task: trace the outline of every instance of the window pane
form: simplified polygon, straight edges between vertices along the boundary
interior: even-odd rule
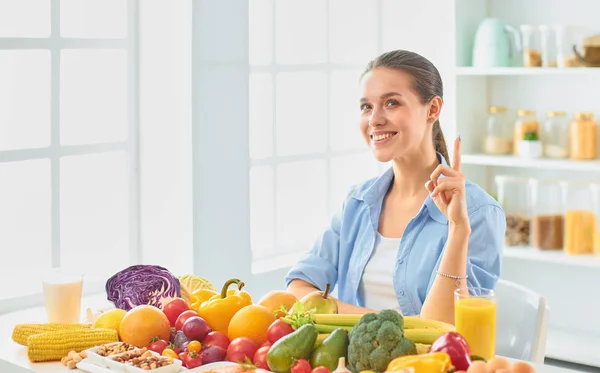
[[[378,31],[377,16],[378,10],[377,3],[370,0],[330,0],[330,58],[332,63],[352,63],[365,64],[376,56],[378,43],[377,36]]]
[[[43,270],[51,267],[51,199],[50,162],[46,159],[9,163],[0,163],[0,212],[0,245],[1,251],[5,256],[0,262],[0,281],[4,284],[14,283],[15,279],[22,278],[27,278]],[[21,295],[26,291],[41,290],[41,283],[28,283],[34,285],[28,287],[0,286],[0,298]]]
[[[275,233],[274,229],[275,219],[274,177],[272,167],[268,166],[255,167],[250,169],[250,205],[251,227],[251,246],[254,260],[272,256],[274,248]]]
[[[330,158],[330,191],[331,195],[330,202],[332,211],[338,211],[342,203],[349,192],[349,188],[357,184],[362,183],[370,178],[380,174],[379,166],[379,162],[376,161],[371,152],[365,152],[367,153],[346,156],[334,157]]]
[[[250,103],[249,112],[250,116],[249,121],[250,128],[249,132],[250,140],[250,156],[254,159],[258,159],[272,156],[273,142],[273,105],[274,103],[272,81],[272,75],[267,73],[254,73],[250,75]]]
[[[0,52],[0,150],[9,150],[50,146],[50,51],[36,50],[27,50],[21,51],[5,50]]]
[[[118,271],[129,263],[129,171],[128,156],[126,152],[105,153],[61,158],[60,181],[60,220],[61,242],[61,266],[82,271],[87,275],[101,275]]]
[[[283,156],[327,151],[327,146],[325,132],[327,128],[327,75],[323,73],[282,73],[277,75],[276,82],[276,147],[277,155]]]
[[[66,145],[84,144],[117,141],[124,141],[127,137],[128,132],[127,109],[128,102],[127,91],[127,58],[125,50],[62,50],[61,55],[61,77],[60,110],[61,122],[60,126],[61,144]]]
[[[249,63],[252,65],[265,65],[272,63],[273,53],[273,0],[249,0]]]
[[[277,213],[276,217],[278,225],[277,234],[277,247],[284,253],[309,250],[317,237],[325,227],[330,218],[327,203],[327,186],[326,159],[281,164],[277,169],[277,188],[276,192],[277,204]]]
[[[50,36],[50,18],[51,0],[0,0],[0,37],[40,37],[42,38]]]
[[[327,1],[319,0],[306,0],[302,1],[276,1],[276,55],[277,63],[286,64],[319,63],[327,62],[327,39],[323,36],[327,35]]]
[[[125,38],[127,35],[127,0],[60,0],[60,31],[62,37],[77,38]]]
[[[366,149],[367,146],[361,134],[359,125],[360,113],[359,98],[360,94],[359,79],[361,71],[334,71],[330,77],[331,87],[330,94],[331,106],[330,121],[330,145],[333,150]]]

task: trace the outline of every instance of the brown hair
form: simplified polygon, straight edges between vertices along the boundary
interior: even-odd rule
[[[423,104],[427,103],[436,96],[443,98],[443,85],[441,77],[436,67],[426,58],[416,53],[405,50],[396,50],[384,53],[368,63],[366,68],[361,77],[372,70],[380,67],[392,69],[401,70],[411,75],[414,81],[414,89]],[[436,120],[433,125],[432,134],[432,139],[435,151],[440,153],[449,165],[450,163],[446,144],[439,120]]]

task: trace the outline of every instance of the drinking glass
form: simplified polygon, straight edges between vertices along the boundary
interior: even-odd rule
[[[45,303],[45,307],[49,323],[79,323],[81,314],[81,305],[83,278],[83,274],[60,269],[52,269],[43,276],[43,290]]]
[[[471,354],[479,356],[489,360],[495,356],[496,334],[496,304],[494,291],[490,289],[471,287],[465,289],[457,289],[455,292],[455,324],[456,332],[463,336],[470,348]]]

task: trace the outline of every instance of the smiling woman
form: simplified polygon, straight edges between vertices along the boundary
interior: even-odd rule
[[[360,122],[361,133],[379,162],[392,162],[392,166],[384,173],[352,188],[341,209],[308,253],[285,276],[289,291],[300,297],[314,290],[338,285],[339,313],[362,313],[389,308],[407,314],[454,323],[454,290],[471,286],[494,288],[499,276],[506,215],[499,204],[477,185],[467,181],[460,170],[460,137],[455,139],[453,158],[451,165],[438,118],[443,107],[443,85],[439,72],[429,60],[411,51],[395,50],[381,55],[369,63],[361,77]]]

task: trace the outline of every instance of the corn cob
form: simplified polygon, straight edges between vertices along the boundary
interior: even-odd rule
[[[404,336],[409,339],[416,343],[425,344],[431,344],[446,332],[435,329],[404,329]]]
[[[93,329],[77,329],[53,331],[29,336],[27,340],[28,350],[28,357],[31,362],[59,361],[72,350],[78,352],[100,345],[113,342],[117,342],[119,340],[117,331],[112,329],[105,329],[101,328]]]
[[[47,332],[63,330],[74,330],[89,328],[89,326],[84,324],[77,324],[55,323],[46,323],[42,324],[18,324],[14,327],[12,335],[12,340],[20,345],[27,346],[27,338],[32,335],[39,334]]]

